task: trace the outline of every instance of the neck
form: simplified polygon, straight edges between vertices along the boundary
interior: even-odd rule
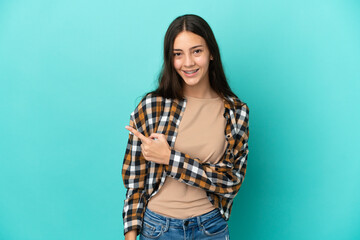
[[[207,81],[203,81],[199,82],[199,84],[192,86],[185,84],[184,83],[184,87],[183,91],[185,96],[193,97],[198,98],[214,98],[218,97],[218,95],[211,87],[209,81],[209,79],[205,80]]]

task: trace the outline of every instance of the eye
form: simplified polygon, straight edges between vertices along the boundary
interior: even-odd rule
[[[177,52],[172,55],[176,56],[180,56],[182,54],[179,52]]]
[[[200,49],[198,49],[193,52],[196,54],[197,54],[203,51]]]

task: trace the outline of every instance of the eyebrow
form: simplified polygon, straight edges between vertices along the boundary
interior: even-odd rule
[[[193,49],[198,47],[202,47],[204,45],[197,45],[192,47],[189,49]],[[175,51],[182,51],[182,49],[172,49]]]

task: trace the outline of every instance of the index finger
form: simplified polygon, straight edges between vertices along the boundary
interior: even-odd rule
[[[146,137],[138,131],[132,127],[130,126],[126,126],[125,128],[131,132],[143,142],[147,142],[148,141],[147,137]]]

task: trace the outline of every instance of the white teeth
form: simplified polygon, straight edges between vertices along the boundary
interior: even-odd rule
[[[198,70],[193,70],[195,71],[189,71],[191,72],[184,71],[184,72],[189,74],[194,73]]]

